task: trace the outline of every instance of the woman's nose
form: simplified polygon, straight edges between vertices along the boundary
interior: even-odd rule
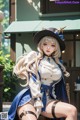
[[[50,49],[50,46],[48,46],[47,49]]]

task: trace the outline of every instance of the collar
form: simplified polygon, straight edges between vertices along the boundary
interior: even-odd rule
[[[47,56],[45,55],[44,54],[43,59],[49,60],[47,61],[54,60],[55,61],[54,57],[50,56]]]

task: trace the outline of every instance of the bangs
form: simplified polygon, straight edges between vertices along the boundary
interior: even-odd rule
[[[44,37],[43,37],[40,42],[43,44],[43,43],[47,42],[51,42],[55,44],[56,44],[56,39],[52,37],[48,36]]]

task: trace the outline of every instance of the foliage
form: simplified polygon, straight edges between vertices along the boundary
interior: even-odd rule
[[[9,22],[9,0],[0,0],[0,10],[3,11],[4,15],[4,19],[2,23],[3,23],[4,29],[8,26]]]
[[[1,23],[3,26],[4,32],[6,28],[8,27],[9,23],[9,0],[0,0],[0,9],[4,14],[4,18],[2,22]],[[6,39],[5,40],[5,36],[3,32],[2,36],[2,40],[0,48],[1,51],[1,48],[4,52],[6,54],[10,53],[10,40]]]
[[[8,101],[12,101],[16,93],[16,89],[15,91],[16,87],[17,80],[16,76],[15,76],[12,74],[14,63],[10,58],[10,55],[8,54],[4,55],[2,51],[0,51],[0,65],[3,65],[4,66],[3,73],[4,86],[3,87],[4,92],[3,93],[3,101],[7,102]]]
[[[0,65],[3,65],[4,66],[3,73],[4,87],[3,91],[4,89],[3,96],[3,101],[7,102],[8,101],[12,101],[12,100],[16,93],[16,89],[15,91],[16,87],[16,84],[17,80],[15,79],[18,79],[14,76],[13,76],[12,72],[14,64],[14,63],[10,58],[10,54],[9,56],[10,52],[10,41],[9,39],[5,39],[5,36],[3,32],[2,37],[2,41],[0,47]],[[9,2],[11,1],[7,0],[0,0],[0,9],[4,14],[4,18],[2,22],[1,23],[3,26],[4,31],[8,26],[9,24]]]

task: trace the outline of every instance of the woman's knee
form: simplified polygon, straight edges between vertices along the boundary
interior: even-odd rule
[[[75,117],[77,116],[77,111],[76,107],[70,104],[62,102],[58,102],[55,107],[55,111],[54,111],[56,116],[59,117],[69,117],[69,116],[74,118]]]
[[[68,116],[73,116],[71,117],[77,116],[77,108],[75,106],[71,105],[70,106],[68,109]]]
[[[21,119],[24,117],[28,118],[27,117],[27,115],[31,117],[29,118],[33,118],[33,115],[37,120],[37,117],[35,109],[33,106],[34,105],[28,104],[26,104],[22,106],[17,109],[17,113],[19,118]],[[23,119],[23,120],[24,120],[25,119]]]

